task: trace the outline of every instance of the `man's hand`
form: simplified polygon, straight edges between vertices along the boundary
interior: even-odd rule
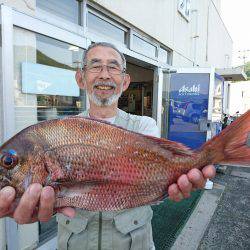
[[[169,199],[170,199],[177,202],[183,200],[181,199],[186,198],[190,197],[190,193],[197,188],[204,188],[205,182],[206,184],[206,179],[209,179],[214,177],[216,172],[214,167],[213,165],[209,165],[205,167],[201,171],[197,169],[192,169],[186,174],[181,175],[178,179],[177,182],[169,186],[168,191]]]
[[[0,218],[7,216],[11,217],[19,224],[25,224],[32,223],[37,221],[46,222],[51,219],[53,213],[55,200],[55,196],[54,189],[49,186],[43,187],[37,183],[33,183],[29,187],[22,196],[18,204],[16,204],[15,199],[15,192],[14,188],[10,187],[6,187],[0,190]],[[72,208],[63,208],[58,210],[58,211],[69,217],[74,217],[76,211]]]

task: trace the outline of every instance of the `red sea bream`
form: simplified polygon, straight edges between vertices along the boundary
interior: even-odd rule
[[[47,121],[33,125],[23,130],[6,142],[0,148],[0,188],[9,185],[15,187],[18,199],[31,183],[40,183],[44,186],[49,185],[55,189],[56,195],[55,207],[72,206],[94,211],[111,211],[118,210],[156,203],[166,197],[167,187],[176,181],[179,176],[193,168],[201,169],[208,164],[223,163],[233,163],[250,165],[250,148],[247,144],[250,131],[250,110],[229,126],[220,134],[204,144],[199,150],[193,151],[182,144],[164,139],[160,139],[135,133],[97,120],[79,117],[72,117]]]

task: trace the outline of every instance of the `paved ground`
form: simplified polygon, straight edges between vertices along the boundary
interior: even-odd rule
[[[195,210],[171,249],[184,250],[209,250],[213,249],[228,250],[250,250],[250,168],[234,167],[228,167],[224,173],[218,173],[214,181],[215,185],[213,190],[205,191]]]
[[[225,189],[219,202],[215,212],[206,231],[202,240],[201,241],[198,249],[224,249],[231,250],[246,249],[250,250],[250,168],[228,167],[225,174],[218,174],[214,182],[224,185]]]

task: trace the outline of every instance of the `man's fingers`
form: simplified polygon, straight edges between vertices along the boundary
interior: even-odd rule
[[[192,184],[194,188],[204,188],[206,180],[203,175],[201,171],[197,169],[191,169],[188,173],[187,175],[189,180]]]
[[[205,167],[202,169],[202,172],[204,176],[206,179],[210,179],[214,178],[216,174],[216,170],[214,166],[213,165],[209,165]]]
[[[42,186],[40,184],[36,183],[32,184],[31,185],[28,189],[23,195],[15,211],[13,216],[17,223],[22,224],[30,223],[33,222],[32,219],[33,214],[36,209],[36,207],[39,203],[40,195],[42,190]]]
[[[178,179],[177,183],[179,188],[182,193],[183,197],[186,198],[190,197],[190,193],[192,190],[192,184],[188,179],[187,175],[183,174],[185,175],[180,176]]]
[[[0,218],[5,216],[9,214],[10,212],[11,205],[13,202],[15,198],[15,191],[13,187],[7,186],[0,190]]]
[[[168,189],[168,191],[169,199],[174,201],[177,202],[182,200],[183,198],[183,197],[182,193],[181,193],[179,188],[177,184],[173,183],[175,184],[170,185]]]
[[[42,222],[46,222],[50,220],[53,214],[54,205],[55,201],[55,195],[54,190],[52,187],[48,186],[43,188],[41,193],[40,200],[38,215],[38,219]]]
[[[65,208],[61,208],[57,210],[58,212],[63,214],[68,217],[73,218],[75,217],[76,212],[74,208],[68,207],[63,207]]]

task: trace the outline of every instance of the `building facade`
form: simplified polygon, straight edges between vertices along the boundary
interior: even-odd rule
[[[228,106],[228,114],[232,116],[235,116],[237,113],[242,114],[249,110],[250,108],[250,81],[241,81],[243,82],[238,82],[236,83],[232,82],[229,84],[228,99],[229,99]]]
[[[128,91],[124,94],[119,103],[120,108],[132,113],[151,116],[155,118],[159,127],[161,127],[162,107],[162,92],[165,82],[164,72],[178,68],[199,68],[203,67],[224,68],[231,66],[232,50],[232,40],[220,16],[220,0],[167,0],[163,1],[147,0],[122,0],[118,1],[106,0],[63,0],[59,1],[49,0],[0,0],[1,6],[1,57],[0,70],[1,74],[0,89],[0,139],[1,143],[20,130],[30,125],[43,120],[77,114],[86,108],[88,104],[85,93],[77,88],[74,79],[74,73],[81,65],[81,61],[84,51],[92,42],[105,41],[113,43],[125,54],[127,61],[127,71],[131,76],[132,82]],[[10,219],[0,219],[0,249],[19,249],[55,249],[56,224],[55,219],[48,223],[36,223],[29,225],[18,226]]]

